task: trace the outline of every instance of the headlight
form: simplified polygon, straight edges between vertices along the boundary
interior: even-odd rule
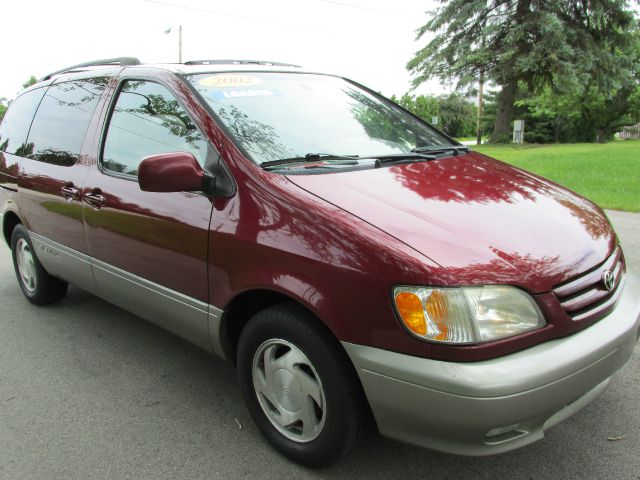
[[[450,344],[472,344],[492,341],[516,335],[543,327],[546,323],[538,306],[528,294],[514,287],[508,286],[496,286],[445,288],[399,286],[394,288],[393,295],[396,308],[400,318],[409,331],[415,336],[426,340]]]

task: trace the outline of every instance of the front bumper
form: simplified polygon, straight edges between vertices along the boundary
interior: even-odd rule
[[[466,455],[488,455],[504,452],[527,445],[544,437],[544,431],[573,414],[603,393],[609,385],[612,376],[630,357],[640,334],[640,279],[628,270],[626,285],[615,310],[595,324],[568,337],[552,340],[516,353],[480,362],[459,363],[419,358],[385,350],[342,342],[356,369],[382,435],[405,442],[451,453]]]

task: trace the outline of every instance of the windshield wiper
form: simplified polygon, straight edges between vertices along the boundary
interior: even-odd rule
[[[375,159],[377,168],[385,164],[396,163],[412,163],[418,161],[434,160],[436,158],[434,155],[430,155],[419,152],[412,152],[376,155],[364,157],[360,157],[360,159]]]
[[[432,145],[428,146],[423,146],[414,148],[411,152],[418,153],[444,153],[449,151],[453,152],[454,155],[458,155],[459,152],[465,152],[465,153],[470,151],[469,147],[461,145],[460,146],[452,145]]]
[[[357,155],[337,155],[321,153],[308,153],[302,157],[295,157],[264,162],[260,164],[261,167],[268,168],[278,167],[282,165],[301,163],[306,163],[316,161],[331,161],[333,165],[357,165],[360,157]]]
[[[418,161],[423,161],[434,160],[436,156],[421,149],[430,147],[419,147],[420,150],[416,149],[412,151],[408,152],[366,156],[362,157],[358,155],[338,155],[322,153],[309,153],[302,157],[296,157],[274,160],[261,163],[260,166],[265,169],[277,169],[290,164],[308,163],[312,162],[329,161],[331,166],[343,166],[358,165],[360,160],[375,160],[375,166],[376,168],[386,164],[397,163],[412,163]],[[448,147],[439,147],[434,153],[449,151]],[[329,168],[328,166],[322,165],[310,165],[309,168]]]

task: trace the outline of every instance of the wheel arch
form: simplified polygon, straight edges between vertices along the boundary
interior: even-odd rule
[[[289,293],[266,288],[255,288],[238,293],[227,305],[221,318],[220,331],[221,341],[226,357],[235,363],[238,342],[243,329],[251,318],[257,313],[265,309],[279,304],[294,303],[310,313],[320,326],[328,331],[339,344],[339,339],[326,321],[322,320],[316,311],[299,298]]]
[[[6,210],[3,215],[3,222],[2,226],[3,236],[6,242],[9,247],[11,244],[11,239],[12,233],[16,225],[24,223],[18,215],[17,213],[12,210]]]

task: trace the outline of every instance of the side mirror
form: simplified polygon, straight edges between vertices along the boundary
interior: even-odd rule
[[[141,190],[151,192],[167,192],[200,191],[204,189],[203,184],[206,174],[192,154],[185,152],[176,152],[172,153],[161,154],[145,157],[141,162],[138,169],[138,180]]]

